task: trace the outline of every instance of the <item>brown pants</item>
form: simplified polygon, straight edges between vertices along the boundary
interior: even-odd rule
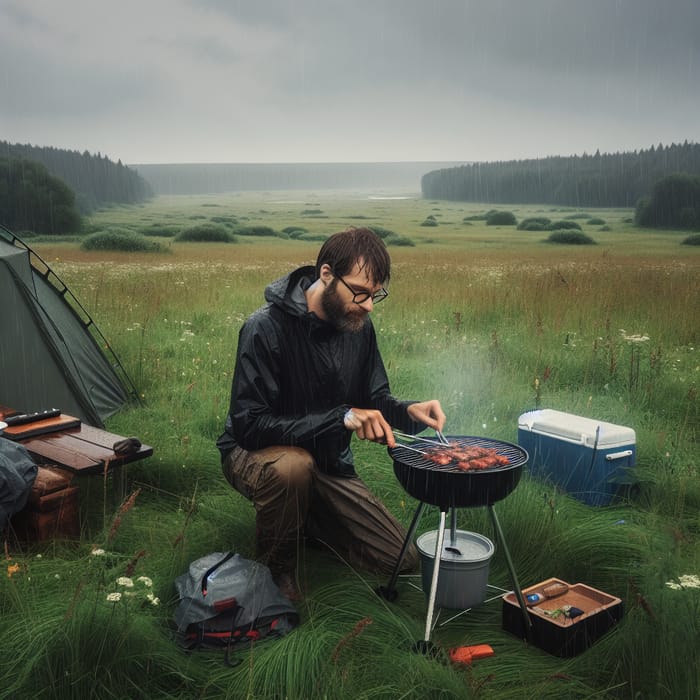
[[[370,491],[359,477],[335,477],[321,472],[308,452],[300,448],[280,446],[250,452],[236,447],[223,462],[223,472],[229,483],[254,504],[256,512],[257,554],[274,573],[294,570],[304,535],[328,544],[349,560],[349,564],[375,572],[387,574],[393,572],[407,533],[384,506]],[[401,571],[413,571],[418,565],[418,553],[412,543],[404,556]]]

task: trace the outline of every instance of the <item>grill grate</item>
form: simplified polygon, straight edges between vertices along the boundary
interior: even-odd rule
[[[418,440],[407,446],[400,444],[388,451],[393,459],[413,468],[429,471],[435,471],[465,474],[465,473],[494,472],[508,470],[521,466],[528,460],[528,454],[524,449],[512,443],[488,438],[472,436],[446,436],[451,444],[461,447],[477,447],[495,450],[497,454],[504,456],[509,459],[509,464],[496,466],[467,472],[456,466],[456,461],[443,465],[438,464],[415,451],[439,449],[442,445],[437,441],[430,445],[427,440]]]

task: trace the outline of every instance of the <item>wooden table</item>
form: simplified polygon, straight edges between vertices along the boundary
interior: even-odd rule
[[[141,445],[138,450],[124,454],[114,452],[113,445],[124,437],[83,423],[80,427],[58,432],[33,437],[19,441],[36,460],[55,464],[79,476],[88,475],[112,475],[115,489],[119,496],[124,497],[126,488],[126,465],[153,455],[153,448],[147,445]]]

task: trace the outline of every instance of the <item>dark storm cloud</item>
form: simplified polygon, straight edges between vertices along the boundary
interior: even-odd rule
[[[39,0],[0,3],[0,82],[6,138],[36,142],[79,141],[81,148],[100,144],[134,162],[165,160],[389,160],[484,159],[647,147],[653,143],[700,139],[698,73],[700,66],[700,0],[437,0],[249,0],[126,0],[109,6],[84,0],[49,3]]]
[[[89,65],[60,65],[46,57],[33,55],[25,58],[0,80],[4,94],[13,96],[2,102],[2,112],[5,117],[31,117],[38,114],[59,119],[69,116],[85,116],[100,117],[119,114],[125,106],[153,98],[159,92],[159,81],[146,75],[148,71],[132,68],[121,69],[117,66],[103,69],[98,73]],[[7,59],[6,47],[0,47],[0,63]]]
[[[209,7],[237,22],[261,26],[288,35],[290,52],[303,47],[308,53],[307,68],[324,86],[373,77],[422,80],[431,76],[480,82],[493,70],[506,76],[512,66],[520,72],[530,71],[537,82],[546,82],[548,77],[564,73],[571,77],[600,75],[604,71],[630,79],[642,79],[646,73],[666,73],[672,81],[694,78],[699,56],[700,3],[695,0],[672,0],[663,3],[656,0],[597,0],[566,2],[559,0],[503,0],[423,2],[409,3],[404,0],[360,0],[350,3],[333,0],[311,0],[301,3],[282,0],[257,3],[232,3],[225,0],[209,0],[195,5]],[[337,71],[350,68],[349,76]]]

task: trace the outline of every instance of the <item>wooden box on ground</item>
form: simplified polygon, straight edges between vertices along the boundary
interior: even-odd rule
[[[556,578],[552,578],[523,590],[524,596],[542,591],[553,584],[563,584],[569,588],[567,592],[552,598],[546,598],[527,609],[532,626],[530,641],[536,646],[551,654],[561,657],[572,657],[587,649],[599,638],[620,621],[623,615],[623,605],[621,599],[580,583],[570,585]],[[527,637],[524,627],[524,622],[517,597],[511,592],[503,596],[502,611],[502,623],[503,629],[523,639]],[[561,611],[570,606],[580,609],[583,613],[572,619],[568,618]]]
[[[74,474],[53,466],[39,466],[37,476],[32,487],[27,503],[24,509],[11,518],[12,526],[20,539],[30,541],[42,541],[54,538],[72,538],[80,536],[80,524],[78,494],[79,490],[77,486],[72,486]]]

